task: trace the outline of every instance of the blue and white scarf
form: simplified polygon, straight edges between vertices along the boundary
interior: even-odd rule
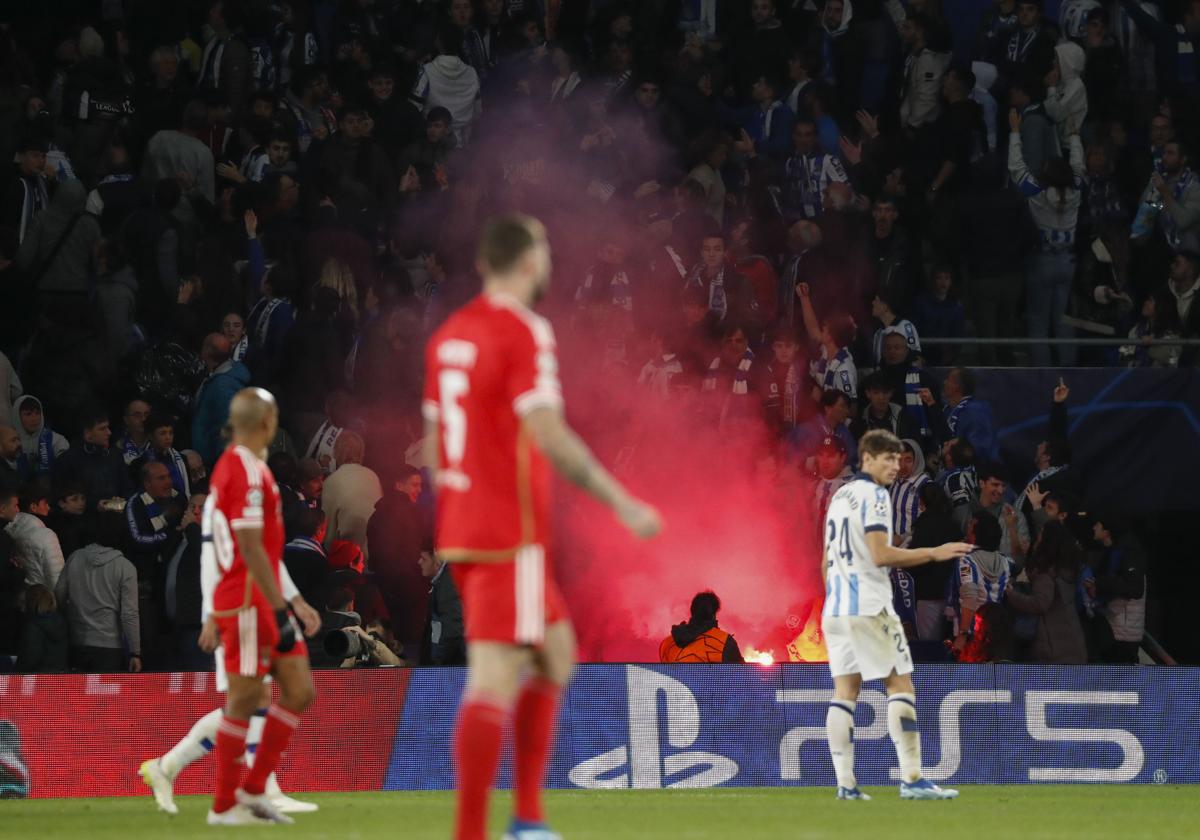
[[[946,425],[952,435],[956,435],[959,419],[964,408],[972,401],[973,397],[967,396],[962,399],[959,403],[952,408],[948,409],[946,415]]]
[[[30,477],[43,476],[49,475],[52,471],[55,458],[53,431],[44,426],[38,435],[36,460],[31,460],[29,455],[22,451],[18,456],[17,461],[18,471]]]
[[[1178,224],[1170,213],[1160,213],[1159,217],[1162,221],[1164,233],[1169,244],[1173,250],[1179,250],[1182,245],[1181,231]],[[1171,188],[1173,196],[1176,202],[1180,202],[1185,192],[1195,178],[1194,172],[1190,169],[1183,169],[1178,178]]]
[[[1032,486],[1058,473],[1067,468],[1067,465],[1060,465],[1050,467],[1040,471],[1030,480],[1021,492],[1016,500],[1015,507],[1017,510],[1021,510],[1029,496]]]
[[[622,269],[618,268],[609,275],[607,283],[610,293],[610,303],[614,306],[630,313],[633,309],[633,300],[631,292],[631,285],[627,273]],[[594,300],[597,294],[603,294],[602,290],[595,288],[604,281],[597,278],[597,272],[604,266],[596,264],[586,274],[583,282],[576,292],[575,299],[576,303],[582,306]]]
[[[734,374],[731,392],[736,395],[744,395],[748,393],[749,375],[754,359],[753,351],[747,350],[739,362]],[[715,391],[718,373],[722,366],[722,359],[719,355],[711,363],[705,376],[702,387],[703,391]]]
[[[728,299],[724,282],[725,266],[722,265],[715,277],[708,283],[708,309],[717,315],[720,321],[724,319],[728,310]],[[685,286],[685,289],[704,288],[704,266],[702,262],[695,267]]]
[[[190,485],[186,463],[181,454],[175,449],[169,449],[162,458],[151,447],[146,454],[147,460],[162,463],[166,466],[171,475],[173,487],[185,498],[190,498]]]
[[[151,445],[149,439],[144,443],[140,445],[136,444],[127,434],[121,442],[124,463],[128,466],[132,465],[136,461],[147,457],[151,449]]]
[[[922,388],[919,369],[913,367],[906,371],[904,381],[905,403],[905,412],[914,423],[917,428],[919,436],[923,439],[932,437],[932,430],[929,419],[927,408],[921,400],[919,392]]]

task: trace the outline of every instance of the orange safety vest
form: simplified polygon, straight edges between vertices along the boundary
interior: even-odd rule
[[[723,663],[723,653],[729,634],[719,628],[712,628],[702,634],[688,646],[681,648],[675,643],[673,636],[667,636],[660,645],[660,663]]]

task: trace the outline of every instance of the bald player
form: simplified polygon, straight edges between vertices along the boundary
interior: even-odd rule
[[[215,562],[220,577],[214,591],[212,615],[217,623],[228,682],[227,704],[215,737],[216,787],[213,807],[207,818],[209,825],[237,825],[294,822],[273,805],[265,787],[314,693],[306,646],[281,591],[280,570],[284,539],[281,502],[278,486],[265,462],[267,448],[278,428],[278,410],[273,396],[263,389],[247,388],[235,395],[230,408],[231,443],[215,464],[202,520],[203,563]],[[269,673],[280,688],[277,701],[269,707],[253,766],[242,780],[239,760],[244,753],[249,722],[263,693],[263,679]]]

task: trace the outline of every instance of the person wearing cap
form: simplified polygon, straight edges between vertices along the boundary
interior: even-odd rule
[[[17,151],[15,162],[12,167],[12,173],[0,201],[0,226],[7,227],[17,232],[18,242],[23,241],[33,222],[51,204],[45,174],[48,143],[40,136],[31,132],[23,137]]]
[[[828,436],[823,439],[818,447],[814,461],[815,467],[814,506],[815,522],[820,523],[824,522],[826,512],[834,493],[853,478],[853,470],[847,462],[847,448],[843,440],[836,436]],[[817,533],[821,533],[821,529],[817,528]]]

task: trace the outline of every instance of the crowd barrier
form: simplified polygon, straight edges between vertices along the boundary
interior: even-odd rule
[[[919,666],[915,677],[927,776],[944,783],[1198,783],[1200,767],[1194,758],[1200,739],[1200,668],[985,665]],[[831,785],[834,781],[824,738],[824,719],[832,687],[825,666],[688,666],[582,665],[563,703],[559,739],[548,777],[551,787],[595,789]],[[145,793],[135,773],[141,760],[167,750],[197,718],[221,704],[210,674],[0,676],[0,716],[17,724],[34,797],[113,796]],[[445,790],[454,784],[449,744],[464,673],[461,669],[392,670],[317,673],[318,696],[280,770],[281,784],[289,791]],[[859,780],[868,785],[895,783],[895,758],[886,730],[885,696],[875,684],[864,691],[858,709],[855,737]],[[204,759],[181,775],[176,790],[183,794],[211,792],[211,759]],[[509,784],[507,752],[500,783]]]

